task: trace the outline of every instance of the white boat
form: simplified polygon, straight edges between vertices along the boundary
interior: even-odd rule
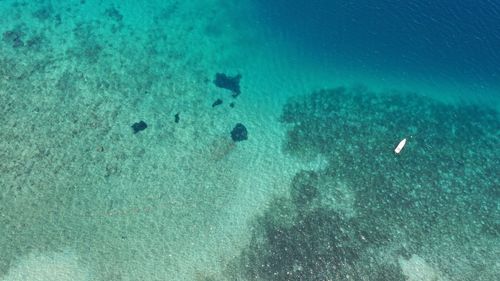
[[[395,151],[396,154],[399,154],[404,147],[406,143],[407,139],[405,138],[402,140],[401,140],[397,146],[394,151]]]

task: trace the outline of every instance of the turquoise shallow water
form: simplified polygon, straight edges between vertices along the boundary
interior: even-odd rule
[[[496,280],[500,273],[500,183],[499,94],[498,5],[488,1],[453,3],[410,2],[396,5],[393,1],[345,3],[340,1],[286,2],[205,0],[195,1],[8,1],[0,1],[0,160],[0,280],[476,280]],[[400,155],[393,150],[404,137],[408,140]],[[217,83],[217,72],[228,75]]]

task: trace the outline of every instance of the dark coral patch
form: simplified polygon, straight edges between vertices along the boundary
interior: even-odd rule
[[[291,188],[291,197],[295,205],[302,206],[308,204],[315,198],[317,197],[319,192],[317,187],[318,183],[318,177],[319,177],[318,173],[311,171],[301,171],[295,175],[292,181]]]
[[[135,134],[146,129],[148,127],[146,123],[144,121],[140,121],[140,122],[135,123],[131,126],[134,132],[134,134]]]
[[[303,210],[300,215],[295,216],[289,224],[279,223],[283,218],[283,214],[273,212],[269,209],[259,221],[259,226],[255,228],[248,250],[243,253],[242,258],[244,275],[251,280],[274,280],[291,281],[314,280],[344,280],[336,277],[348,275],[344,268],[350,268],[359,258],[365,247],[361,239],[355,235],[358,231],[356,225],[333,211],[323,208],[316,208],[309,210]],[[279,200],[272,204],[282,204]]]
[[[241,92],[240,87],[240,79],[242,78],[241,74],[239,74],[235,76],[229,76],[223,73],[216,73],[214,83],[217,87],[226,89],[232,91],[232,96],[234,97],[238,96]]]
[[[41,21],[47,20],[51,17],[53,13],[53,9],[49,6],[45,6],[47,7],[43,7],[37,10],[33,13],[33,17],[34,17]]]
[[[246,140],[248,139],[248,133],[246,128],[243,124],[239,123],[237,123],[231,132],[231,136],[232,140],[236,142]]]
[[[249,246],[243,250],[235,268],[234,280],[374,280],[395,281],[407,279],[398,263],[399,259],[422,253],[422,244],[427,250],[427,258],[437,260],[431,266],[441,268],[453,279],[474,280],[492,280],[497,272],[485,268],[496,261],[496,256],[487,250],[490,244],[476,242],[477,237],[497,238],[499,232],[496,209],[498,198],[498,164],[500,160],[498,132],[500,127],[497,111],[479,106],[461,105],[449,105],[417,95],[397,92],[377,94],[362,88],[338,88],[314,92],[306,96],[292,98],[286,105],[281,119],[289,128],[284,151],[298,157],[319,155],[327,161],[324,167],[315,171],[302,171],[296,174],[291,183],[290,196],[272,201],[269,208],[254,222]],[[443,256],[452,259],[458,252],[467,260],[481,260],[483,267],[462,278],[463,271],[457,270],[468,264],[460,261],[439,263]],[[404,157],[394,157],[392,143],[401,136],[410,136]],[[452,241],[444,250],[442,241]]]
[[[212,107],[214,107],[222,104],[223,102],[223,100],[222,99],[218,99],[216,100],[212,103]]]
[[[3,41],[8,44],[12,46],[14,48],[16,48],[24,46],[24,43],[22,37],[24,36],[24,32],[16,29],[14,30],[5,31],[3,34]]]
[[[114,7],[112,7],[107,9],[106,8],[105,14],[110,18],[118,22],[121,22],[123,18],[123,16],[120,12],[119,10]]]

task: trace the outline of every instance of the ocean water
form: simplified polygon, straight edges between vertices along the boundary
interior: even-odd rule
[[[229,1],[225,0],[163,1],[113,1],[109,0],[35,1],[2,0],[0,8],[0,280],[389,280],[497,280],[500,275],[500,130],[500,5],[494,1],[323,1]],[[393,151],[403,138],[407,142],[400,154]]]
[[[355,71],[382,80],[386,79],[385,84],[410,84],[411,89],[432,85],[427,91],[450,86],[457,96],[461,94],[464,98],[491,99],[491,95],[498,95],[500,64],[500,57],[496,46],[500,45],[500,7],[495,1],[375,1],[338,1],[315,0],[311,1],[274,1],[273,6],[264,1],[258,1],[258,8],[262,14],[261,19],[274,34],[279,34],[287,43],[291,45],[317,69],[328,72],[339,68],[343,71]]]

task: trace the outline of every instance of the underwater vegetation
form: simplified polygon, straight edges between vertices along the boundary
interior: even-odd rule
[[[226,89],[231,91],[233,97],[237,97],[241,92],[240,87],[240,81],[243,75],[239,74],[234,76],[229,76],[223,73],[216,73],[216,75],[214,81],[215,86],[221,88]]]
[[[147,124],[143,121],[142,121],[134,123],[132,126],[131,126],[133,130],[134,134],[135,134],[146,129],[147,128]]]
[[[231,132],[231,137],[234,142],[238,142],[240,141],[247,140],[248,138],[248,132],[245,126],[241,123],[237,123]]]
[[[420,255],[451,280],[493,280],[498,271],[495,265],[495,254],[500,249],[489,249],[480,242],[498,238],[499,201],[500,147],[499,139],[500,125],[497,111],[475,105],[457,105],[445,104],[416,94],[395,92],[375,93],[363,88],[339,88],[318,91],[289,100],[283,110],[281,120],[288,129],[284,150],[305,160],[320,154],[328,161],[327,167],[318,171],[300,171],[291,183],[289,196],[276,199],[255,222],[250,243],[239,258],[239,278],[246,280],[408,280],[398,264],[398,259],[409,259],[412,254]],[[401,154],[394,154],[394,147],[402,138],[408,138],[408,142]]]
[[[414,94],[394,93],[376,94],[362,88],[349,89],[338,88],[316,92],[307,97],[289,102],[285,108],[282,117],[283,122],[290,125],[285,149],[293,154],[321,154],[328,159],[329,165],[322,173],[339,177],[356,193],[356,208],[361,213],[399,218],[400,216],[419,217],[418,226],[414,229],[408,224],[403,225],[414,234],[431,229],[443,217],[449,226],[451,218],[456,217],[458,225],[465,217],[472,217],[467,213],[474,209],[474,219],[488,217],[495,208],[498,197],[500,157],[499,144],[500,122],[496,111],[474,105],[447,105]],[[401,155],[392,154],[392,148],[404,137],[409,137],[409,141]]]

